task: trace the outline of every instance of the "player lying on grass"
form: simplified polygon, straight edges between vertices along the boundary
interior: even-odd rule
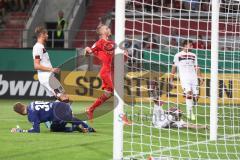
[[[71,132],[75,131],[84,132],[95,132],[95,130],[82,121],[74,117],[73,117],[71,108],[69,104],[62,102],[50,102],[34,101],[36,102],[32,102],[27,106],[21,103],[16,103],[13,107],[14,111],[24,116],[28,115],[28,121],[33,125],[32,129],[26,130],[24,130],[20,128],[12,128],[11,132],[20,132],[39,133],[40,131],[40,124],[47,121],[52,121],[51,126],[50,128],[52,132]],[[65,127],[68,123],[72,124],[72,127]]]
[[[153,127],[156,128],[182,128],[199,129],[206,129],[209,127],[206,125],[199,125],[186,122],[182,120],[182,111],[180,110],[176,107],[175,106],[171,107],[166,111],[165,112],[162,108],[162,106],[158,106],[158,108],[155,108],[153,111],[153,115],[152,119]]]
[[[199,89],[198,78],[200,79],[200,86],[203,82],[203,79],[200,72],[200,68],[198,66],[197,59],[197,55],[191,52],[191,50],[193,47],[192,41],[186,39],[183,43],[183,50],[175,55],[174,57],[174,61],[172,67],[172,71],[170,77],[170,84],[173,85],[173,79],[178,67],[178,71],[182,88],[183,88],[185,97],[186,97],[186,102],[187,118],[191,120],[195,120],[196,119],[192,109],[194,100],[196,102],[197,102],[199,93]]]
[[[155,81],[150,81],[149,84],[150,97],[153,101],[154,102],[153,113],[152,122],[154,127],[157,128],[189,128],[196,129],[207,128],[207,126],[205,125],[198,125],[192,124],[185,122],[181,119],[182,115],[182,111],[180,110],[176,107],[171,107],[168,111],[164,111],[162,107],[164,103],[164,102],[159,99],[160,95],[160,91],[158,85],[159,84]]]
[[[40,83],[46,90],[50,96],[54,96],[60,101],[67,102],[65,103],[69,102],[69,100],[68,96],[65,95],[64,90],[60,84],[60,83],[54,76],[55,73],[59,73],[61,69],[57,68],[53,68],[47,51],[45,48],[46,43],[48,39],[48,32],[44,27],[40,26],[35,29],[35,33],[37,38],[37,41],[33,48],[33,53],[34,65],[34,69],[37,70],[38,74],[38,79]],[[53,87],[53,85],[56,86],[58,87]]]

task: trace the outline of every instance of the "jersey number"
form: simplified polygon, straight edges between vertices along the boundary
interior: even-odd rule
[[[50,102],[44,102],[36,101],[35,104],[35,110],[39,111],[39,110],[43,109],[41,110],[49,111],[50,108],[49,103]]]

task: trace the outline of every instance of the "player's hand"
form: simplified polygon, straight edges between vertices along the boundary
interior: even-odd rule
[[[19,133],[24,131],[20,128],[12,128],[11,131],[11,133],[15,133],[19,132]]]
[[[200,86],[203,85],[204,81],[204,79],[202,78],[200,78]]]
[[[88,129],[83,127],[81,127],[81,129],[83,133],[87,133],[88,131]]]
[[[173,80],[169,80],[169,87],[172,88],[176,88],[176,87],[173,82]]]
[[[60,72],[60,68],[53,68],[52,67],[51,72],[59,74],[58,73]]]
[[[86,56],[92,53],[92,49],[90,47],[86,47],[85,50],[85,56]]]

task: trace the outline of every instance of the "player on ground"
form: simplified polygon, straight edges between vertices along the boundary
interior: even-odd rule
[[[198,97],[199,93],[199,89],[198,78],[200,79],[200,86],[203,82],[203,80],[201,74],[200,69],[198,66],[197,60],[197,56],[193,53],[191,51],[192,47],[193,49],[192,41],[186,40],[183,43],[183,50],[175,55],[174,57],[174,61],[172,67],[172,71],[170,77],[170,84],[173,85],[173,80],[178,67],[178,71],[182,88],[183,88],[185,96],[186,96],[186,102],[187,118],[191,120],[195,120],[195,116],[192,109],[193,107],[193,101],[197,102]]]
[[[181,119],[182,115],[182,111],[178,109],[178,108],[174,106],[175,107],[170,107],[169,110],[165,111],[162,108],[162,106],[158,106],[158,111],[155,111],[152,118],[153,127],[156,128],[181,128],[198,129],[206,129],[209,127],[206,125],[200,125],[188,123],[184,121]]]
[[[74,117],[73,117],[71,108],[69,104],[62,102],[52,102],[34,101],[36,102],[32,102],[27,106],[21,103],[16,103],[13,108],[15,112],[16,112],[24,116],[27,115],[28,117],[28,121],[33,125],[32,129],[26,130],[24,130],[20,128],[14,128],[10,131],[13,132],[20,132],[39,133],[40,131],[40,123],[51,121],[52,123],[50,128],[52,132],[71,132],[75,131],[84,132],[95,132],[95,130],[82,121]],[[73,127],[66,127],[67,123],[71,123]]]
[[[100,72],[100,77],[102,80],[102,89],[106,92],[98,98],[91,106],[87,108],[88,119],[91,120],[93,119],[93,114],[94,110],[110,98],[112,97],[113,93],[113,81],[112,77],[113,73],[113,67],[112,62],[114,54],[114,42],[108,39],[111,35],[111,31],[109,27],[105,25],[101,24],[97,27],[97,33],[99,36],[99,40],[91,47],[92,48],[88,47],[85,48],[86,54],[93,54],[102,62],[102,66]]]
[[[50,80],[53,79],[57,80],[54,76],[55,73],[59,73],[61,69],[57,68],[53,68],[51,63],[50,60],[48,53],[45,48],[45,45],[48,39],[48,33],[46,29],[44,27],[40,26],[35,29],[35,33],[37,38],[37,42],[34,46],[33,49],[34,69],[37,70],[38,74],[38,77],[40,84],[45,87],[47,91],[50,96],[54,96],[59,100],[67,103],[68,101],[69,103],[69,98],[65,95],[62,87],[60,86],[59,85],[58,89],[53,89],[50,85]]]

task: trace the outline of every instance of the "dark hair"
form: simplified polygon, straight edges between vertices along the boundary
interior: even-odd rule
[[[188,44],[191,43],[192,44],[193,43],[192,40],[184,40],[182,43],[182,45],[183,47]]]
[[[47,29],[43,26],[39,26],[35,28],[35,33],[37,38],[41,35],[39,34],[46,33],[47,33]]]
[[[24,113],[26,109],[26,106],[19,102],[15,104],[14,103],[13,109],[14,111],[22,115],[26,115]]]

